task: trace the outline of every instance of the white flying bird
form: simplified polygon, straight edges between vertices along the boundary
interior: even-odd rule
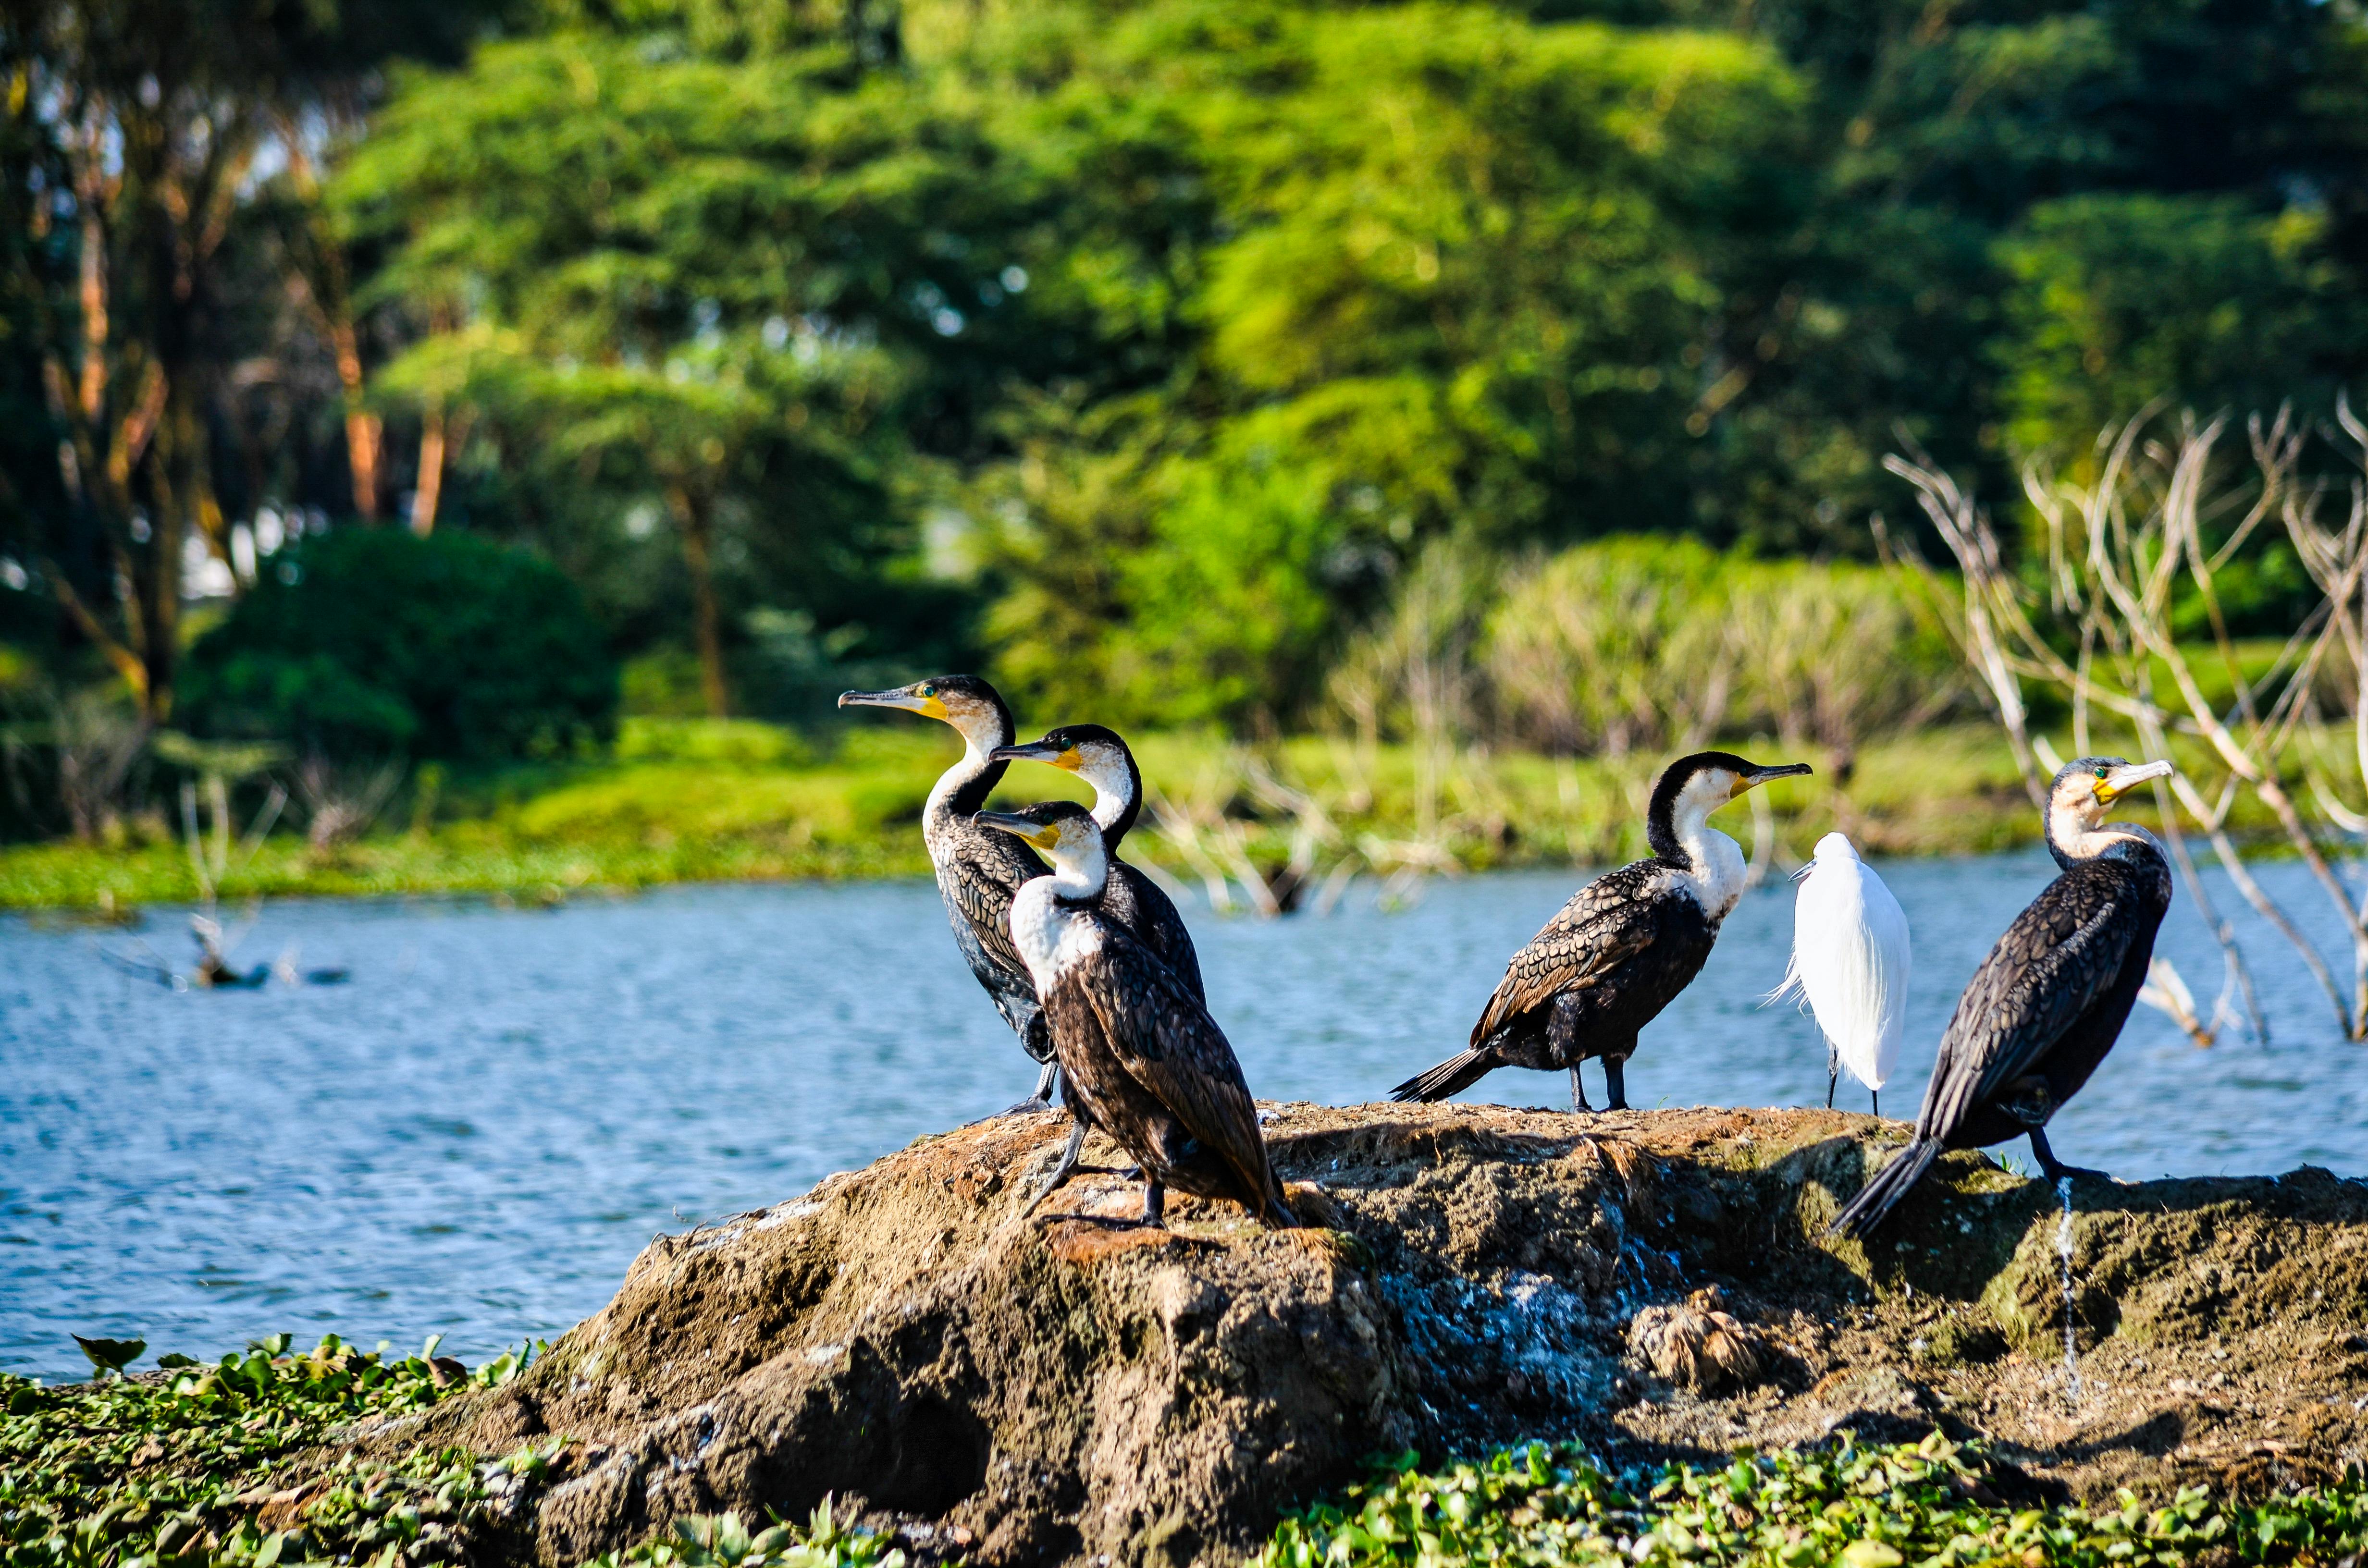
[[[1796,903],[1794,944],[1784,981],[1770,1000],[1797,993],[1804,994],[1828,1043],[1828,1108],[1840,1065],[1873,1090],[1879,1115],[1879,1090],[1896,1066],[1902,1041],[1911,961],[1909,926],[1897,900],[1844,835],[1837,831],[1819,839],[1812,861],[1794,876],[1801,885]]]

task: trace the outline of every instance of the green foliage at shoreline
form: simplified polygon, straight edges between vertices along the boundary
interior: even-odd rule
[[[0,1568],[149,1568],[167,1562],[193,1568],[264,1568],[306,1561],[380,1561],[389,1565],[461,1561],[489,1495],[546,1461],[536,1449],[489,1462],[462,1449],[418,1451],[393,1464],[349,1460],[309,1481],[301,1499],[282,1491],[287,1460],[344,1425],[423,1410],[451,1392],[499,1386],[526,1365],[526,1351],[507,1353],[470,1373],[433,1351],[393,1360],[325,1335],[313,1351],[292,1356],[283,1334],[209,1364],[166,1354],[155,1373],[54,1388],[0,1373]]]
[[[1253,1568],[1411,1568],[1467,1562],[1642,1564],[1648,1568],[2209,1568],[2345,1562],[2368,1546],[2368,1488],[2355,1471],[2337,1486],[2242,1501],[2188,1487],[2168,1500],[2123,1494],[2103,1506],[2008,1500],[2020,1478],[1978,1444],[1861,1445],[1847,1432],[1834,1444],[1736,1456],[1725,1467],[1672,1464],[1613,1473],[1577,1448],[1529,1444],[1475,1461],[1425,1466],[1411,1452],[1379,1466],[1368,1480],[1281,1519]],[[502,1457],[427,1449],[393,1460],[343,1460],[299,1473],[290,1460],[343,1426],[418,1412],[454,1392],[500,1386],[525,1366],[523,1352],[505,1355],[471,1374],[428,1351],[394,1361],[326,1337],[309,1354],[290,1355],[283,1335],[209,1365],[166,1355],[157,1372],[53,1388],[0,1374],[0,1568],[265,1568],[314,1562],[407,1568],[480,1560],[495,1508],[549,1476],[568,1445],[564,1433]],[[837,1517],[828,1500],[805,1521],[696,1517],[586,1568],[903,1568],[905,1557],[891,1540]]]
[[[2100,1568],[2145,1565],[2331,1562],[2368,1548],[2368,1488],[2355,1471],[2339,1487],[2240,1503],[2190,1487],[2167,1503],[2143,1501],[2126,1491],[2111,1506],[2038,1506],[2003,1501],[1986,1483],[1987,1453],[1932,1434],[1919,1445],[1861,1446],[1846,1433],[1836,1447],[1737,1454],[1725,1469],[1677,1465],[1614,1477],[1577,1449],[1535,1445],[1427,1471],[1410,1453],[1362,1484],[1283,1520],[1256,1568],[1395,1568],[1398,1564],[1623,1562],[1669,1568],[1696,1564],[1733,1568]]]

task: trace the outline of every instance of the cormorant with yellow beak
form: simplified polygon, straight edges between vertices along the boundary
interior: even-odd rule
[[[1736,841],[1707,824],[1709,814],[1760,783],[1813,771],[1806,764],[1762,767],[1724,751],[1682,756],[1662,771],[1649,800],[1645,834],[1653,857],[1613,870],[1579,891],[1508,963],[1508,971],[1472,1031],[1470,1048],[1396,1087],[1395,1099],[1433,1101],[1447,1098],[1501,1065],[1568,1070],[1575,1109],[1588,1110],[1578,1066],[1588,1057],[1603,1060],[1610,1110],[1625,1109],[1624,1062],[1636,1048],[1638,1033],[1700,973],[1725,919],[1741,896],[1748,865]]]
[[[973,818],[1007,771],[1008,763],[992,760],[991,753],[1013,741],[1016,727],[1008,708],[992,685],[973,676],[943,676],[884,692],[842,692],[837,705],[887,707],[918,713],[949,724],[965,742],[964,755],[941,775],[926,801],[922,832],[956,941],[968,965],[1030,1054],[1042,1068],[1033,1096],[1013,1110],[1049,1108],[1058,1073],[1052,1042],[1026,963],[1013,945],[1007,918],[1013,895],[1023,882],[1047,874],[1043,863],[1010,835],[980,828]]]
[[[2047,1178],[2094,1174],[2058,1162],[2043,1131],[2053,1114],[2082,1086],[2115,1042],[2148,972],[2155,937],[2173,895],[2170,871],[2161,845],[2142,827],[2104,822],[2108,808],[2135,787],[2172,772],[2168,760],[2135,766],[2117,757],[2083,757],[2063,767],[2053,779],[2044,816],[2044,838],[2062,872],[2012,922],[1964,993],[1944,1036],[1910,1143],[1844,1207],[1829,1229],[1861,1236],[1877,1228],[1943,1150],[1979,1147],[2026,1135]]]
[[[1144,791],[1142,775],[1130,747],[1115,732],[1098,724],[1076,724],[1055,729],[1036,742],[1001,747],[990,754],[995,760],[1032,760],[1076,774],[1094,789],[1096,797],[1091,814],[1102,832],[1110,875],[1100,901],[1103,913],[1125,927],[1173,970],[1196,999],[1205,1003],[1205,992],[1195,949],[1178,911],[1162,889],[1146,875],[1120,858],[1120,846],[1141,814]]]
[[[1145,1181],[1144,1208],[1135,1225],[1160,1222],[1166,1188],[1238,1200],[1267,1225],[1294,1225],[1269,1157],[1253,1101],[1228,1040],[1178,974],[1099,908],[1109,867],[1100,828],[1086,809],[1071,801],[1052,801],[1014,812],[979,812],[978,824],[1011,835],[1052,857],[1053,873],[1023,884],[1010,904],[1010,933],[1034,980],[1063,1072],[1064,1098],[1077,1123],[1060,1164],[1030,1204],[1031,1210],[1072,1172],[1087,1126],[1105,1131],[1137,1161]]]

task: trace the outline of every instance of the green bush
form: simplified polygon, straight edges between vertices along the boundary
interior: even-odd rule
[[[618,670],[575,585],[541,558],[458,532],[420,539],[400,530],[347,528],[302,540],[271,559],[258,585],[193,649],[181,687],[184,722],[197,733],[277,738],[333,756],[495,759],[552,755],[612,733],[619,699]]]

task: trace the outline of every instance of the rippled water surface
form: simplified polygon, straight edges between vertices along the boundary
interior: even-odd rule
[[[304,966],[350,966],[345,986],[178,994],[115,972],[98,956],[135,938],[0,921],[0,1369],[55,1377],[85,1371],[67,1333],[145,1335],[154,1346],[209,1356],[279,1329],[411,1345],[435,1330],[471,1360],[525,1336],[552,1336],[607,1301],[632,1254],[658,1230],[769,1203],[933,1131],[997,1110],[1026,1093],[1033,1073],[956,957],[933,886],[907,883],[681,889],[534,913],[469,902],[283,903],[267,909],[238,956],[257,962],[299,943]],[[1188,904],[1217,1012],[1261,1097],[1362,1102],[1459,1046],[1506,960],[1580,880],[1559,871],[1439,881],[1412,911],[1388,915],[1355,892],[1335,915],[1258,925]],[[2053,1133],[2065,1157],[2129,1176],[2284,1171],[2305,1162],[2368,1176],[2368,1050],[2340,1042],[2315,983],[2263,927],[2247,926],[2275,1039],[2199,1051],[2146,1008]],[[1628,1074],[1634,1104],[1799,1105],[1823,1098],[1824,1049],[1805,1017],[1756,1004],[1783,971],[1792,892],[1780,883],[1745,900],[1698,983],[1648,1031]],[[1909,1116],[1949,1007],[1992,940],[2054,870],[2039,855],[1885,864],[1918,944],[1907,1059],[1885,1108]],[[2209,1005],[2220,963],[2183,898],[2161,941]],[[1465,1098],[1566,1106],[1561,1076],[1500,1071]],[[2304,878],[2271,865],[2264,880],[2324,929]],[[143,937],[177,960],[179,916],[156,912]]]

